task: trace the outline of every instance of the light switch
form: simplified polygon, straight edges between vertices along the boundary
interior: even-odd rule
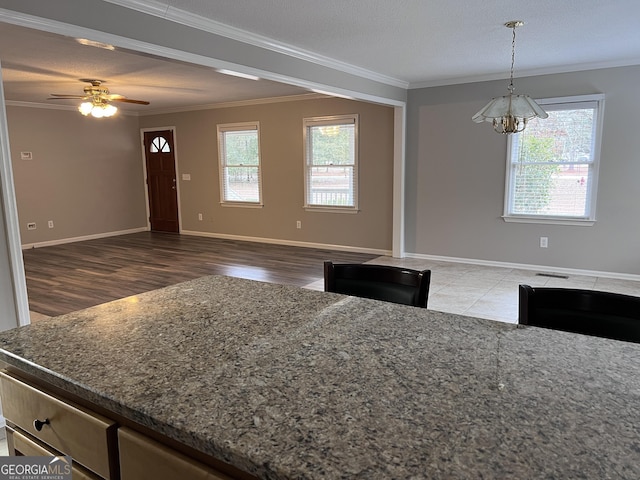
[[[182,180],[185,181],[190,181],[191,179],[191,175],[186,173],[184,174],[182,174]]]
[[[33,158],[32,152],[20,152],[20,156],[21,160],[32,160]]]

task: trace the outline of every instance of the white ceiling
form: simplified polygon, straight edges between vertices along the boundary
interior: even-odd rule
[[[102,79],[109,91],[134,99],[150,101],[150,106],[117,103],[118,107],[125,111],[141,113],[266,98],[305,94],[310,92],[300,88],[265,80],[254,81],[221,74],[210,68],[141,54],[120,49],[114,51],[82,45],[72,38],[0,22],[0,55],[6,101],[76,107],[78,100],[47,100],[50,94],[83,94],[84,84],[79,79]]]
[[[164,1],[142,0],[106,0],[113,3],[198,26],[233,27],[230,31],[280,51],[298,52],[325,64],[357,66],[363,74],[380,75],[412,87],[447,84],[508,77],[512,32],[502,25],[508,20],[523,19],[527,25],[517,30],[515,76],[640,64],[640,1],[636,0],[385,0],[178,0]],[[152,102],[149,107],[126,105],[130,110],[147,111],[309,93],[304,89],[264,80],[252,81],[220,74],[208,68],[121,50],[113,51],[79,45],[74,39],[0,22],[0,54],[6,99],[14,101],[45,103],[49,93],[82,94],[81,78],[105,79],[111,92]],[[61,104],[73,101],[56,101]]]
[[[519,71],[552,71],[615,64],[640,64],[640,1],[636,0],[287,0],[244,0],[226,1],[194,0],[144,1],[136,4],[162,5],[168,18],[177,12],[184,11],[269,38],[317,54],[415,84],[451,83],[504,73],[510,64],[511,32],[503,23],[512,20],[524,20],[527,25],[517,30],[517,51],[516,66]],[[121,5],[133,4],[133,0],[108,0]]]

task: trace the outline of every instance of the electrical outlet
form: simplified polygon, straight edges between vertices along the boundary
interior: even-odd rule
[[[54,222],[51,220],[49,220],[48,223],[48,227],[49,229],[53,229],[54,227]]]
[[[548,248],[548,237],[540,237],[540,248]]]
[[[36,228],[36,223],[34,222],[32,222],[27,224],[27,229],[30,230],[35,230]]]
[[[201,221],[203,220],[203,215],[202,213],[198,213],[198,220]]]
[[[296,222],[296,227],[297,229],[301,229],[302,228],[301,223],[301,221],[299,220],[297,221]]]

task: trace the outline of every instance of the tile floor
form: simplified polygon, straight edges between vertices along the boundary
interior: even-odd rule
[[[640,282],[589,276],[569,275],[567,279],[541,276],[536,274],[548,272],[486,266],[410,258],[398,259],[390,257],[379,257],[367,263],[394,265],[421,270],[430,269],[432,273],[428,305],[429,309],[478,317],[511,323],[517,323],[518,309],[518,285],[522,283],[537,287],[541,286],[572,288],[593,289],[640,296]],[[307,285],[307,288],[323,290],[323,280]]]
[[[400,266],[419,270],[430,269],[432,273],[428,305],[429,309],[512,323],[517,323],[518,309],[518,284],[526,284],[536,287],[548,286],[553,287],[591,289],[620,293],[629,295],[640,296],[640,281],[625,280],[581,275],[568,275],[568,278],[557,278],[537,275],[551,272],[498,267],[410,258],[399,259],[382,255],[366,263]],[[323,290],[324,286],[323,278],[306,285],[308,289]],[[31,311],[31,321],[49,318]]]

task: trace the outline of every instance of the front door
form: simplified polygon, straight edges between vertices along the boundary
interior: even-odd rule
[[[155,231],[179,233],[176,174],[173,135],[171,130],[144,132],[144,138],[150,218],[151,230]]]

